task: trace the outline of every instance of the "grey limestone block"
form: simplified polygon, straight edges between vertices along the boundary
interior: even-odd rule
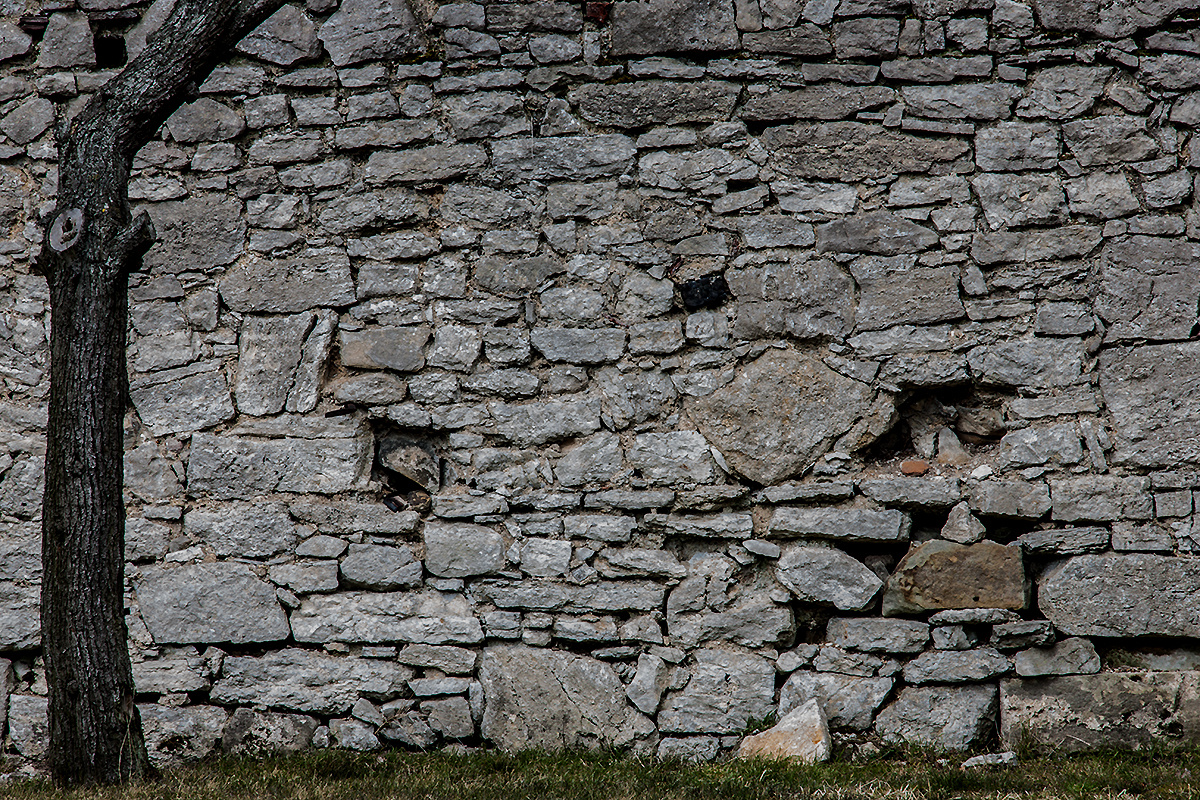
[[[249,644],[282,641],[289,633],[287,617],[277,600],[274,588],[254,576],[248,565],[234,563],[201,563],[172,567],[145,567],[136,585],[142,616],[156,642],[162,644],[217,643]]]
[[[547,748],[625,746],[653,732],[654,724],[627,704],[624,688],[611,666],[598,660],[565,652],[518,646],[490,646],[483,651],[479,672],[485,700],[481,729],[482,736],[503,750],[512,751],[535,747]]]
[[[734,49],[737,44],[738,36],[732,3],[710,3],[697,0],[643,0],[639,2],[622,2],[614,7],[611,21],[612,33],[612,55],[646,55],[681,51]]]
[[[331,655],[294,648],[272,651],[262,656],[230,656],[225,659],[221,676],[214,685],[211,694],[215,702],[262,706],[293,711],[327,714],[345,713],[361,695],[378,699],[389,699],[402,695],[413,672],[410,668],[388,661]]]
[[[1010,659],[991,647],[967,650],[935,650],[924,653],[906,664],[903,671],[905,681],[910,684],[980,682],[1012,671],[1012,663]]]
[[[819,701],[833,729],[868,730],[876,713],[890,694],[894,681],[892,677],[865,677],[826,672],[797,671],[792,674],[780,691],[778,713],[782,716],[814,699]]]
[[[1086,674],[1100,672],[1100,659],[1094,647],[1089,640],[1081,638],[1067,638],[1049,647],[1038,647],[1020,651],[1014,657],[1015,673],[1022,677],[1032,677],[1046,675]]]
[[[906,686],[895,701],[881,712],[876,720],[875,731],[886,741],[908,743],[945,750],[958,751],[965,750],[989,735],[994,729],[997,717],[997,688],[993,685],[957,686],[934,686]]]
[[[840,610],[849,611],[861,610],[869,606],[884,583],[861,562],[836,548],[798,544],[785,547],[776,567],[776,574],[779,581],[801,600],[832,605]]]
[[[483,640],[482,627],[469,602],[462,594],[426,590],[410,592],[350,592],[306,597],[291,616],[292,633],[295,641],[308,643],[353,642],[368,644],[402,642],[447,645],[475,644]]]
[[[273,64],[285,66],[317,58],[322,52],[321,42],[318,38],[317,26],[309,15],[293,5],[284,5],[237,44],[238,51]]]
[[[1196,699],[1199,687],[1195,671],[1179,672],[1112,672],[1044,678],[1031,680],[1017,678],[1001,681],[1001,739],[1010,746],[1017,741],[1032,742],[1041,748],[1072,752],[1099,747],[1138,749],[1157,741],[1194,739],[1200,730]]]
[[[202,759],[213,752],[220,741],[230,713],[222,707],[203,705],[193,705],[180,708],[158,704],[139,704],[138,709],[141,720],[148,753],[152,764],[158,767],[174,766],[184,762]]]
[[[829,621],[826,631],[826,639],[836,645],[861,652],[884,653],[920,653],[929,641],[930,631],[928,624],[916,621],[892,619],[836,617]]]
[[[1058,630],[1070,636],[1195,636],[1200,628],[1200,613],[1197,608],[1197,597],[1200,593],[1200,564],[1192,559],[1144,553],[1077,555],[1051,567],[1039,580],[1038,607]]]

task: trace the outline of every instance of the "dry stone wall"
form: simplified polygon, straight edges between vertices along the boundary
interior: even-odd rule
[[[1192,493],[1200,483],[1200,223],[1192,190],[1200,156],[1200,2],[1040,0],[678,0],[408,4],[401,0],[314,0],[285,6],[222,63],[135,159],[130,196],[153,216],[160,239],[130,286],[130,400],[126,430],[128,627],[142,717],[156,761],[310,747],[616,747],[703,760],[731,752],[749,726],[818,701],[837,738],[852,749],[902,742],[959,750],[1031,741],[1063,748],[1193,741],[1200,735],[1200,566]],[[56,187],[54,130],[144,44],[171,4],[97,0],[38,7],[0,4],[0,377],[0,697],[7,752],[37,758],[46,745],[37,609],[49,311],[45,282],[29,270]]]

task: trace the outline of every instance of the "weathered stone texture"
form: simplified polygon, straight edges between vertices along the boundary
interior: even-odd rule
[[[326,714],[344,714],[361,695],[381,701],[404,694],[407,682],[414,674],[411,669],[392,662],[374,659],[347,658],[291,648],[272,652],[260,657],[248,656],[228,657],[224,660],[222,676],[213,687],[211,697],[216,702],[255,705],[288,710]]]
[[[536,747],[557,749],[587,747],[626,746],[653,730],[653,723],[627,705],[621,682],[610,666],[597,660],[568,653],[521,646],[494,646],[485,649],[480,664],[480,681],[484,688],[485,705],[481,725],[481,734],[502,749],[512,751]]]
[[[900,742],[948,750],[965,750],[993,732],[997,714],[997,691],[995,685],[958,687],[946,686],[905,687],[895,701],[881,712],[876,723],[876,731],[885,741]]]
[[[1038,608],[1061,632],[1074,636],[1197,636],[1200,629],[1200,607],[1196,599],[1200,591],[1200,564],[1190,559],[1139,553],[1076,556],[1053,567],[1038,581]]]
[[[934,540],[916,546],[904,557],[888,581],[883,600],[883,613],[887,615],[914,613],[929,610],[961,608],[997,608],[1024,609],[1027,604],[1027,589],[1020,547],[1009,547],[986,541],[971,545],[962,545],[942,540]]]
[[[1013,679],[1001,681],[1001,738],[1009,746],[1018,741],[1031,742],[1042,748],[1069,752],[1097,748],[1141,749],[1155,742],[1190,741],[1200,734],[1197,699],[1200,686],[1196,671],[1182,672],[1129,672],[1076,675],[1029,680]]]
[[[702,433],[720,449],[730,466],[759,483],[776,483],[803,471],[843,436],[864,427],[862,445],[871,441],[870,417],[875,415],[875,393],[868,385],[836,373],[817,360],[795,351],[770,351],[745,367],[735,381],[707,396],[686,403]]]
[[[246,565],[232,563],[213,563],[162,567],[145,567],[136,588],[143,619],[156,642],[162,644],[211,643],[249,644],[280,641],[288,637],[288,620],[271,587],[256,577]]]

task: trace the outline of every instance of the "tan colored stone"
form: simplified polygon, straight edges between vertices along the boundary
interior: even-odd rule
[[[942,609],[971,608],[993,608],[1024,609],[1028,601],[1028,592],[1020,549],[986,541],[970,545],[963,545],[941,540],[932,540],[916,546],[905,556],[887,582],[882,601],[883,615],[890,616]]]
[[[832,753],[832,742],[826,718],[818,700],[814,699],[788,714],[772,728],[761,733],[748,736],[743,740],[738,752],[738,759],[756,758],[796,760],[809,764],[827,761]]]

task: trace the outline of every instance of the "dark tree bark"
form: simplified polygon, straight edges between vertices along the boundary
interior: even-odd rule
[[[174,11],[138,57],[101,89],[59,135],[59,185],[56,210],[49,220],[39,265],[49,281],[52,308],[51,371],[43,526],[42,640],[49,688],[50,770],[58,786],[127,782],[152,774],[136,709],[123,608],[123,422],[128,393],[126,365],[127,277],[155,236],[147,215],[131,218],[127,187],[132,158],[235,44],[282,4],[282,0],[177,0]]]

